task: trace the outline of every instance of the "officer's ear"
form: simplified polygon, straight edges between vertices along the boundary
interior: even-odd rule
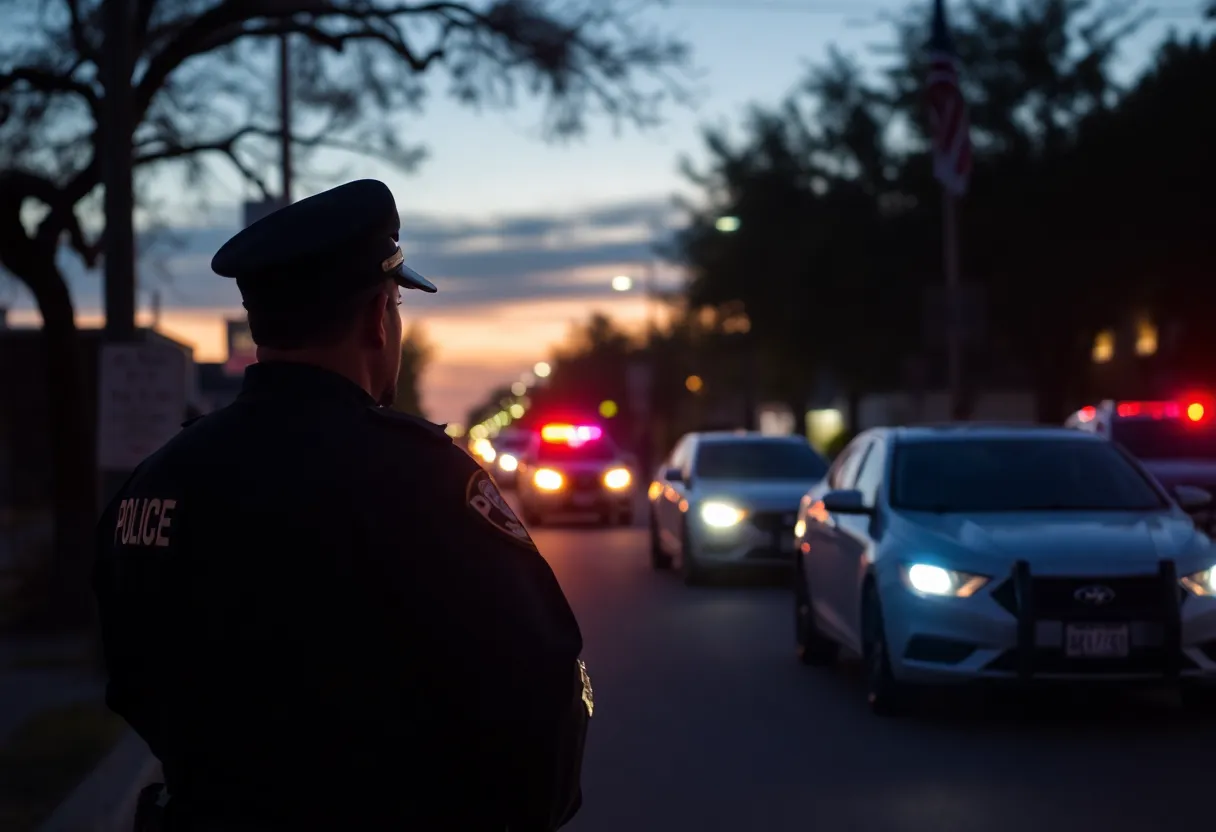
[[[380,349],[393,338],[389,314],[397,314],[395,294],[387,285],[380,288],[358,308],[358,328],[360,340],[372,349]]]

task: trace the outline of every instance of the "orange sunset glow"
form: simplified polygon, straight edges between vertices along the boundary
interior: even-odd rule
[[[403,313],[407,323],[420,322],[435,353],[422,382],[423,405],[430,419],[440,422],[463,422],[467,412],[492,387],[515,380],[535,362],[549,356],[553,348],[567,338],[573,326],[596,312],[604,312],[626,328],[639,327],[645,318],[645,300],[639,295],[612,297],[537,299],[522,301],[498,301],[491,305],[427,311],[424,301],[412,306],[406,293]],[[242,314],[237,308],[164,309],[158,329],[194,348],[196,362],[222,362],[226,357],[225,320]],[[36,311],[19,309],[9,313],[12,323],[23,327],[41,323]],[[100,327],[104,321],[99,313],[82,313],[77,316],[80,327]],[[146,310],[139,315],[139,324],[149,326],[153,317]]]

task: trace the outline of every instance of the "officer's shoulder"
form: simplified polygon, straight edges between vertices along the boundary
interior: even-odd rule
[[[442,446],[453,446],[453,441],[446,431],[446,426],[434,423],[421,417],[405,413],[387,407],[373,406],[367,409],[369,421],[379,429],[394,433],[406,439],[431,443]]]

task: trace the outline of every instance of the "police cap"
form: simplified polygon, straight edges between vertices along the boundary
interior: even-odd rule
[[[282,310],[291,305],[321,306],[346,299],[391,277],[401,287],[435,293],[435,285],[405,264],[399,240],[400,219],[391,190],[381,181],[369,179],[354,181],[291,204],[255,222],[228,240],[212,258],[212,269],[218,275],[236,279],[246,307],[252,312],[257,308]]]

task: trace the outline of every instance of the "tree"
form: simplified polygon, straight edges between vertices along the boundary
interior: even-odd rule
[[[425,371],[433,356],[433,348],[420,323],[413,323],[408,328],[403,339],[401,350],[401,365],[398,377],[397,393],[393,406],[396,410],[406,413],[426,417],[422,408],[420,385]]]
[[[421,151],[399,142],[400,116],[419,112],[428,90],[423,78],[444,71],[450,96],[470,106],[511,106],[520,91],[546,102],[542,127],[551,138],[578,134],[589,114],[641,125],[654,124],[662,105],[681,93],[666,70],[683,63],[687,52],[681,43],[635,29],[624,14],[597,2],[562,4],[540,0],[420,3],[348,0],[139,0],[134,6],[133,154],[140,175],[179,162],[193,186],[201,182],[205,159],[222,158],[267,196],[271,190],[260,171],[278,126],[268,122],[267,41],[288,33],[295,37],[296,144],[303,150],[326,146],[374,155],[408,167],[421,160]],[[104,231],[96,200],[102,175],[99,146],[107,92],[98,80],[106,49],[102,25],[104,0],[57,0],[34,9],[20,3],[3,3],[6,52],[0,63],[0,263],[30,290],[42,314],[52,388],[61,396],[51,406],[57,563],[80,562],[88,549],[94,515],[92,477],[94,429],[74,404],[83,383],[72,299],[56,261],[63,239],[90,269],[104,250]]]
[[[929,20],[923,3],[896,20],[888,70],[875,82],[868,81],[853,62],[833,50],[780,105],[749,112],[742,142],[731,146],[718,130],[708,133],[709,171],[693,175],[705,193],[684,238],[683,256],[691,271],[690,302],[697,306],[742,302],[770,363],[779,356],[802,366],[782,368],[786,383],[807,387],[806,367],[822,367],[852,395],[900,380],[902,359],[921,352],[922,291],[942,281],[940,192],[931,175],[923,98]],[[1025,0],[1016,4],[972,2],[953,23],[973,125],[977,167],[962,210],[962,273],[988,287],[991,329],[1033,368],[1046,388],[1045,413],[1059,411],[1059,391],[1076,372],[1079,345],[1106,311],[1094,298],[1099,274],[1078,264],[1093,239],[1070,241],[1058,232],[1079,209],[1080,193],[1059,187],[1061,172],[1074,162],[1082,126],[1118,105],[1120,93],[1108,74],[1109,63],[1138,21],[1111,4],[1092,9],[1083,0]],[[1052,285],[1052,303],[1027,303],[1027,274]],[[713,215],[731,213],[742,220],[738,233],[714,234]],[[814,344],[831,345],[829,356],[807,355]],[[1101,301],[1122,301],[1107,290]],[[1045,202],[1044,193],[1063,195]]]

